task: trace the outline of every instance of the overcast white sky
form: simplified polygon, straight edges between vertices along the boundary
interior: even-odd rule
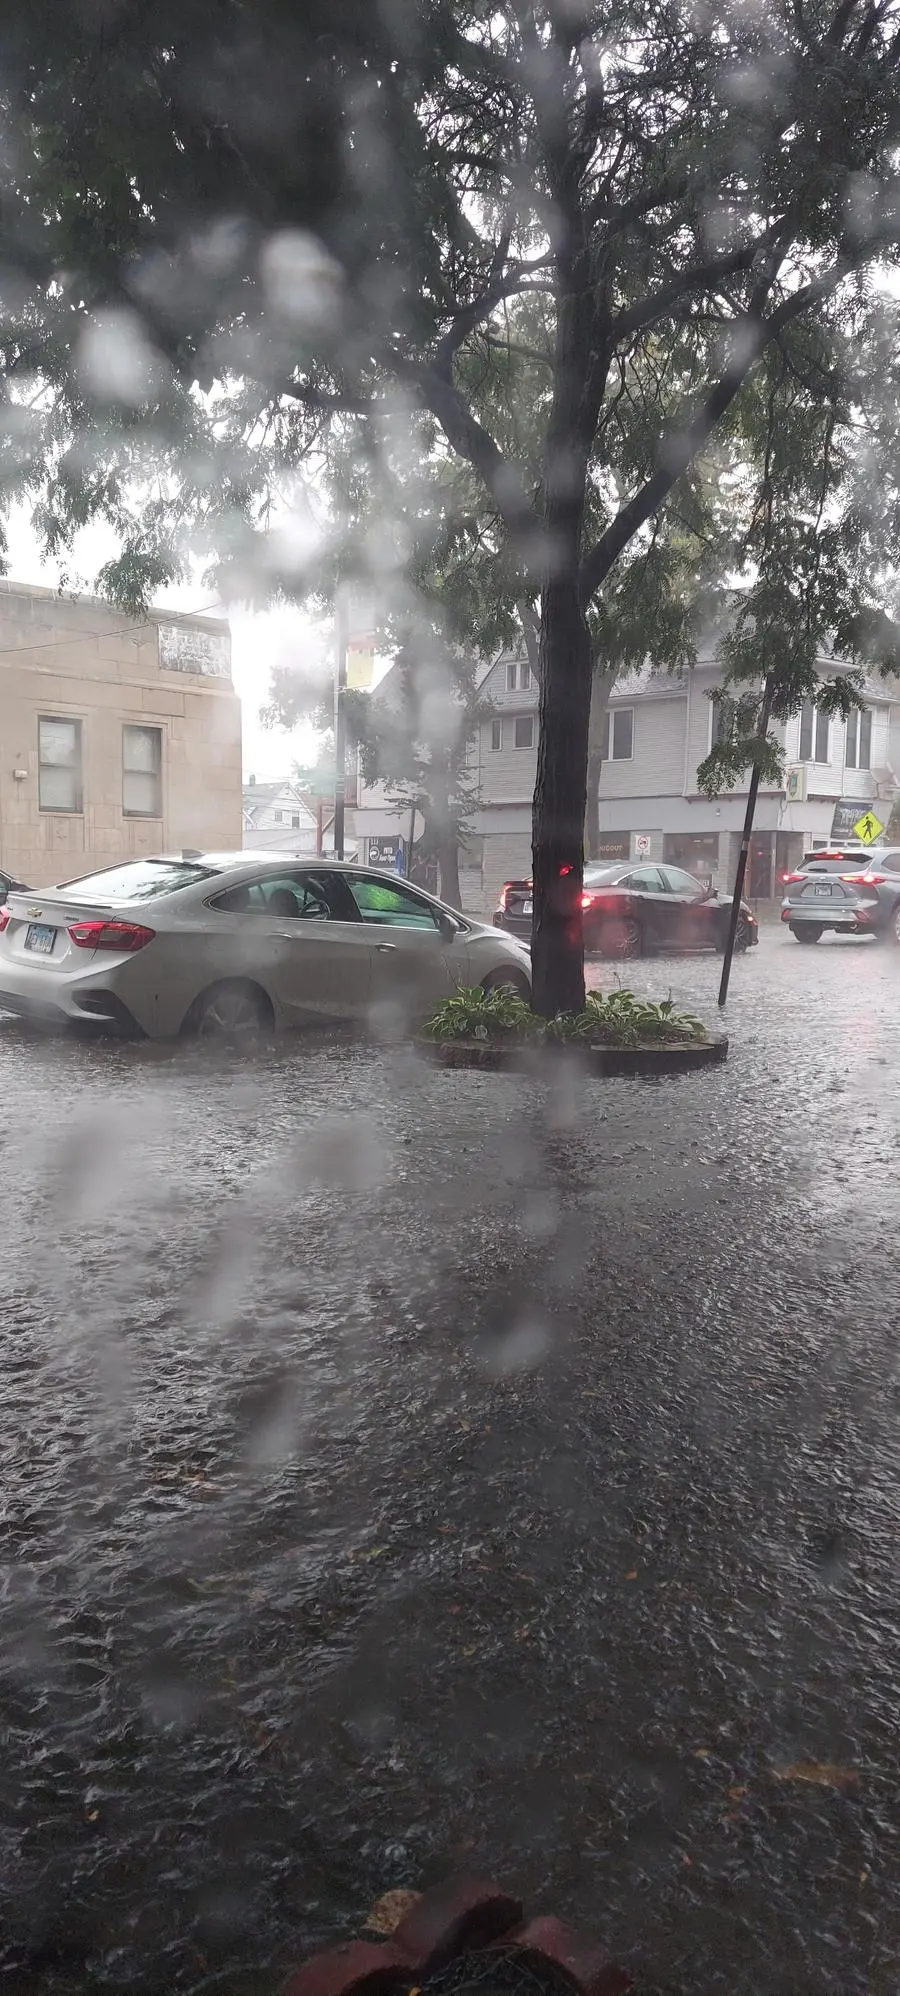
[[[307,725],[290,732],[262,728],[258,712],[266,700],[272,666],[307,660],[319,650],[318,628],[302,611],[284,607],[261,615],[233,609],[228,613],[232,634],[233,680],[243,706],[243,771],[265,781],[289,776],[294,762],[310,762],[316,754],[316,736]],[[43,561],[26,512],[18,509],[8,520],[9,579],[55,587],[60,584],[59,564]],[[96,572],[115,547],[101,530],[93,529],[81,535],[68,565],[71,586],[90,592]],[[198,580],[195,588],[177,588],[162,593],[158,602],[183,611],[215,610],[210,594]]]

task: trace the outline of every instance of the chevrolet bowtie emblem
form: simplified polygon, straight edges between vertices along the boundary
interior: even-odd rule
[[[26,913],[27,917],[31,918],[35,918],[40,916],[42,912],[41,908],[37,906],[27,908]]]

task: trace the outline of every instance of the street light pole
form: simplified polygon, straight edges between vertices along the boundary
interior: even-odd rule
[[[729,923],[718,997],[718,1007],[723,1008],[727,999],[749,851],[760,779],[760,756],[756,754],[752,765]],[[764,687],[756,738],[757,748],[761,751],[767,737],[773,690],[767,678]]]
[[[346,686],[347,666],[347,615],[342,593],[339,589],[335,605],[334,741],[335,747],[335,782],[333,832],[334,857],[342,860],[344,855],[346,772],[346,720],[344,695]]]

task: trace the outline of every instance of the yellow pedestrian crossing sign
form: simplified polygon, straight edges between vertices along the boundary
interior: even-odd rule
[[[864,845],[872,845],[884,830],[884,824],[870,808],[865,811],[855,823],[853,827],[853,832]]]

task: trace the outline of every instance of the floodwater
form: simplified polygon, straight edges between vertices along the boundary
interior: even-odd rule
[[[894,1991],[900,1982],[897,1272],[900,1261],[900,951],[841,941],[810,951],[770,930],[733,975],[729,1064],[698,1077],[535,1086],[524,1078],[434,1072],[412,1055],[336,1044],[278,1048],[247,1067],[185,1050],[53,1042],[0,1027],[2,1264],[0,1993],[272,1992],[307,1948],[349,1934],[377,1893],[461,1867],[492,1872],[530,1901],[599,1929],[647,1987],[760,1996]],[[714,1012],[717,961],[629,965],[630,986]]]

